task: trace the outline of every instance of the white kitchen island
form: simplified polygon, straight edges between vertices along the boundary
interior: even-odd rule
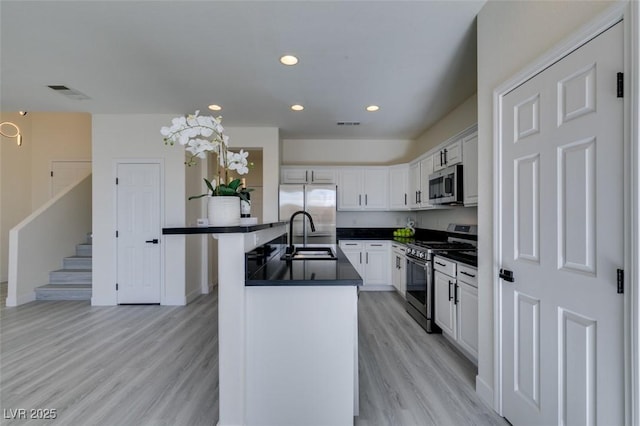
[[[210,234],[219,241],[218,260],[219,398],[220,410],[218,426],[241,425],[351,425],[358,410],[357,379],[357,286],[362,284],[361,278],[337,247],[338,260],[280,261],[280,245],[266,254],[259,272],[246,279],[246,254],[286,232],[286,222],[249,226],[197,228],[164,228],[163,234]]]

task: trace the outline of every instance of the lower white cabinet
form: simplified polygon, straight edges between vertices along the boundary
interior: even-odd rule
[[[477,274],[476,268],[437,256],[434,259],[434,284],[435,322],[451,339],[473,362],[477,362],[478,340],[478,307]]]
[[[387,290],[392,289],[389,264],[388,260],[390,256],[390,242],[386,240],[340,240],[339,246],[362,277],[363,281],[363,286],[362,290]]]
[[[393,287],[400,293],[403,298],[406,298],[406,248],[404,245],[392,242],[391,245],[391,279]]]

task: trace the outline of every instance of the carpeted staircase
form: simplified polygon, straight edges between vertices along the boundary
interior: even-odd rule
[[[49,284],[36,288],[36,300],[90,300],[92,295],[92,252],[91,235],[89,234],[86,242],[76,246],[76,252],[75,256],[67,257],[63,259],[63,269],[52,271],[49,274]]]

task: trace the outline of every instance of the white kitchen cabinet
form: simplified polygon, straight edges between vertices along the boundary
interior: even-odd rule
[[[454,294],[455,278],[436,270],[434,274],[434,292],[435,314],[435,322],[442,329],[443,333],[448,334],[454,341],[457,337],[456,316],[456,306],[454,300]]]
[[[477,362],[478,348],[478,303],[477,280],[477,269],[471,266],[438,256],[434,256],[434,263],[435,321],[451,339],[473,362]]]
[[[462,140],[460,139],[449,144],[438,151],[434,155],[433,162],[434,160],[434,172],[445,168],[463,162],[462,144]]]
[[[340,169],[338,173],[338,202],[337,206],[338,210],[388,210],[389,206],[389,179],[388,175],[389,171],[388,167],[354,167],[348,168]]]
[[[404,299],[406,296],[406,247],[402,244],[391,242],[391,266],[392,284],[396,290]]]
[[[281,183],[308,184],[330,184],[336,182],[336,171],[334,168],[312,167],[314,168],[303,167],[281,166]]]
[[[398,165],[389,167],[389,206],[390,210],[409,210],[409,165],[407,164]]]
[[[365,241],[357,240],[340,240],[339,246],[364,280],[362,290],[389,290],[393,288],[391,284],[391,271],[388,260],[390,256],[390,243],[386,240],[370,240]]]
[[[428,192],[429,190],[429,176],[433,173],[434,161],[433,154],[409,165],[409,207],[413,209],[429,209],[434,207],[429,202]]]
[[[472,206],[477,205],[478,199],[478,140],[477,132],[462,139],[463,163],[463,183],[464,205],[467,206]]]

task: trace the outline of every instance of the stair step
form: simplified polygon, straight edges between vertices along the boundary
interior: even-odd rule
[[[76,256],[92,256],[92,244],[79,244],[77,245],[76,246]]]
[[[92,270],[74,269],[60,269],[62,270],[51,271],[49,275],[50,283],[55,285],[60,284],[92,284]]]
[[[35,289],[36,296],[36,300],[90,300],[92,295],[92,286],[89,284],[48,284]]]
[[[70,256],[72,257],[67,257],[63,259],[63,269],[68,270],[68,269],[75,270],[92,270],[92,256]]]

